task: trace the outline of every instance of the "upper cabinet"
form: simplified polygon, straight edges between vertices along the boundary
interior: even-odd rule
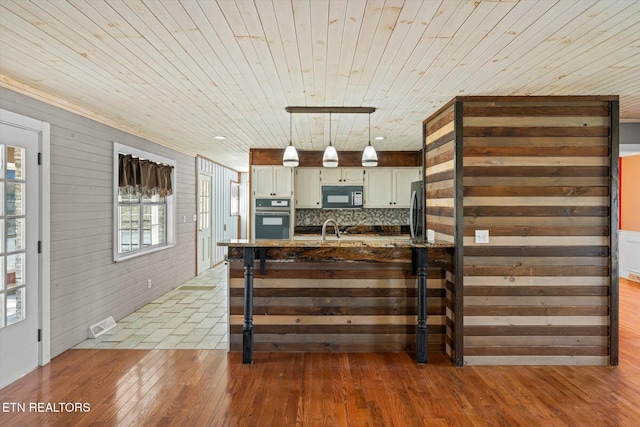
[[[365,174],[364,199],[364,208],[408,208],[410,205],[410,193],[411,183],[421,179],[421,168],[417,167],[412,167],[408,168],[377,168],[367,169]]]
[[[295,175],[295,208],[321,208],[321,187],[320,185],[322,168],[296,168]]]
[[[403,208],[410,208],[411,188],[411,183],[422,179],[422,168],[393,168],[393,188],[394,198],[393,203],[394,207]]]
[[[339,168],[322,168],[321,170],[320,181],[322,185],[363,185],[364,181],[364,168],[355,168],[341,167]]]
[[[266,198],[275,197],[288,198],[292,197],[293,179],[293,169],[288,167],[280,166],[253,166],[252,171],[251,184],[252,192],[255,198]]]
[[[364,192],[364,208],[409,208],[411,193],[411,183],[422,179],[422,167],[374,168],[325,168],[304,167],[295,169],[295,208],[322,208],[322,185],[362,185]],[[267,193],[265,197],[273,197]]]

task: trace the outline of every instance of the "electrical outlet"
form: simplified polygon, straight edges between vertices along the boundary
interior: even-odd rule
[[[427,229],[427,239],[428,243],[435,243],[435,231],[431,229]]]
[[[489,242],[489,230],[476,230],[475,233],[475,243],[478,244],[488,244]]]
[[[152,282],[150,278],[147,282],[147,286],[149,290],[150,289],[152,288]]]

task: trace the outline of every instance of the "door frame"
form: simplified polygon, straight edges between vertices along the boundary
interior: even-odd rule
[[[38,326],[40,335],[38,362],[41,367],[51,361],[51,342],[50,281],[50,124],[36,119],[6,110],[0,108],[0,122],[7,125],[17,127],[36,132],[39,134],[38,150],[40,171],[38,184],[40,189],[39,200],[39,234],[38,239],[41,243],[38,262],[39,272],[38,284],[39,296],[39,317]]]
[[[200,255],[198,252],[199,245],[200,215],[201,204],[200,201],[200,181],[202,176],[208,177],[211,181],[209,192],[209,228],[211,237],[209,243],[209,266],[202,271],[205,271],[211,268],[213,263],[213,218],[214,213],[213,208],[213,200],[214,190],[213,186],[214,182],[214,178],[212,174],[197,169],[196,176],[196,209],[197,213],[196,230],[196,275],[200,275]]]

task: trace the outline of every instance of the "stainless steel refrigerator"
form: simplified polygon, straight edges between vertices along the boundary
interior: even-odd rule
[[[411,182],[411,194],[409,216],[409,221],[411,236],[413,240],[426,240],[425,205],[425,196],[424,185],[422,181]]]

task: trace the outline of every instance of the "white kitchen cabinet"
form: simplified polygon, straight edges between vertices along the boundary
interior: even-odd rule
[[[255,198],[269,198],[273,197],[288,198],[292,198],[293,178],[293,168],[281,166],[254,166],[252,170],[251,185],[252,191]]]
[[[410,190],[411,182],[420,180],[421,176],[421,168],[417,167],[408,167],[404,168],[372,168],[366,170],[364,191],[365,195],[364,208],[408,208],[410,204]]]
[[[364,196],[364,208],[388,208],[393,207],[393,198],[392,194],[393,186],[393,172],[392,168],[376,168],[369,168],[365,173]]]
[[[295,208],[321,208],[321,168],[310,168],[304,167],[302,168],[297,168],[295,172]]]
[[[394,195],[393,204],[393,208],[410,208],[411,187],[411,183],[421,179],[421,168],[393,168],[393,190]]]
[[[321,185],[363,185],[364,179],[364,168],[350,168],[321,168]]]

